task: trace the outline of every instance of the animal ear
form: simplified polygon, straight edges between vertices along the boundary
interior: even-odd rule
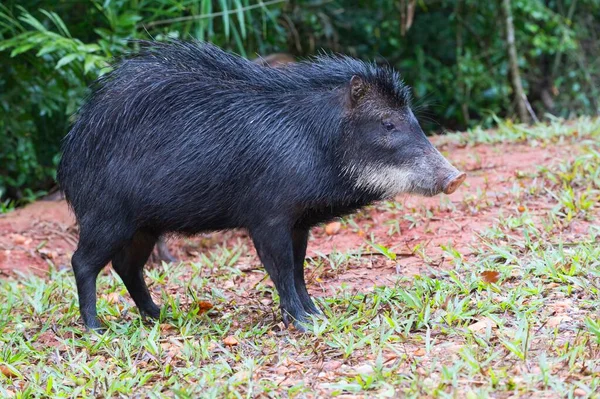
[[[366,92],[366,85],[362,78],[354,74],[350,80],[350,91],[351,97],[354,103],[364,96]]]

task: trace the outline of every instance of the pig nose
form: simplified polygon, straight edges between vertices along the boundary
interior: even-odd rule
[[[443,191],[445,194],[451,194],[455,192],[459,186],[463,183],[466,178],[466,173],[462,172],[458,172],[457,174],[448,179],[444,186]]]

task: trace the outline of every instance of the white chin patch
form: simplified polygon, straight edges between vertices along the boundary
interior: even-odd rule
[[[355,178],[355,187],[364,190],[376,193],[382,193],[386,198],[390,198],[400,194],[410,192],[414,182],[411,178],[411,173],[407,172],[405,168],[389,166],[384,166],[368,165],[360,168],[351,168],[350,173]]]

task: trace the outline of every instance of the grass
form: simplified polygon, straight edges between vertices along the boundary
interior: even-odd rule
[[[600,193],[599,121],[584,119],[567,124],[555,121],[541,128],[502,127],[501,141],[535,142],[537,146],[571,142],[573,159],[542,166],[517,176],[503,203],[493,202],[482,187],[456,204],[440,198],[441,207],[452,207],[454,212],[471,212],[474,207],[502,207],[494,223],[482,230],[468,252],[449,245],[443,247],[446,266],[412,277],[398,275],[392,284],[365,290],[336,282],[342,275],[373,266],[373,251],[382,254],[381,261],[403,263],[373,235],[364,238],[369,244],[359,251],[322,254],[306,261],[312,286],[324,289],[317,299],[327,318],[315,318],[308,335],[282,329],[275,290],[249,253],[245,241],[201,254],[197,263],[165,264],[148,269],[145,276],[164,309],[159,322],[143,322],[118,277],[108,267],[99,280],[99,311],[110,330],[103,337],[81,333],[72,271],[53,268],[44,277],[24,276],[0,281],[0,397],[178,397],[182,398],[315,397],[437,397],[441,398],[530,397],[600,397],[600,227],[596,226]],[[417,210],[412,220],[403,206],[392,201],[372,207],[402,220],[402,224],[387,223],[385,230],[391,236],[401,236],[401,226],[414,227],[435,216],[426,209]],[[363,214],[343,220],[345,228],[360,232],[364,225],[375,223]],[[450,138],[461,145],[481,145],[484,132]]]

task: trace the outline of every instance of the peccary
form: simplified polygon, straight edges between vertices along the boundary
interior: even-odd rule
[[[266,68],[206,43],[172,41],[164,43],[141,42],[139,51],[115,63],[113,71],[99,78],[64,142],[57,178],[80,226],[80,238],[72,260],[83,321],[88,328],[101,329],[96,310],[96,280],[100,271],[111,261],[143,316],[159,317],[160,309],[152,300],[143,277],[143,268],[159,236],[172,232],[191,235],[202,232],[236,228],[247,229],[260,258],[279,294],[284,323],[302,329],[308,315],[319,313],[306,288],[303,270],[309,230],[315,225],[352,212],[368,204],[406,192],[428,196],[454,192],[466,177],[444,158],[426,138],[410,108],[410,91],[394,70],[343,56],[324,56],[278,68]]]

